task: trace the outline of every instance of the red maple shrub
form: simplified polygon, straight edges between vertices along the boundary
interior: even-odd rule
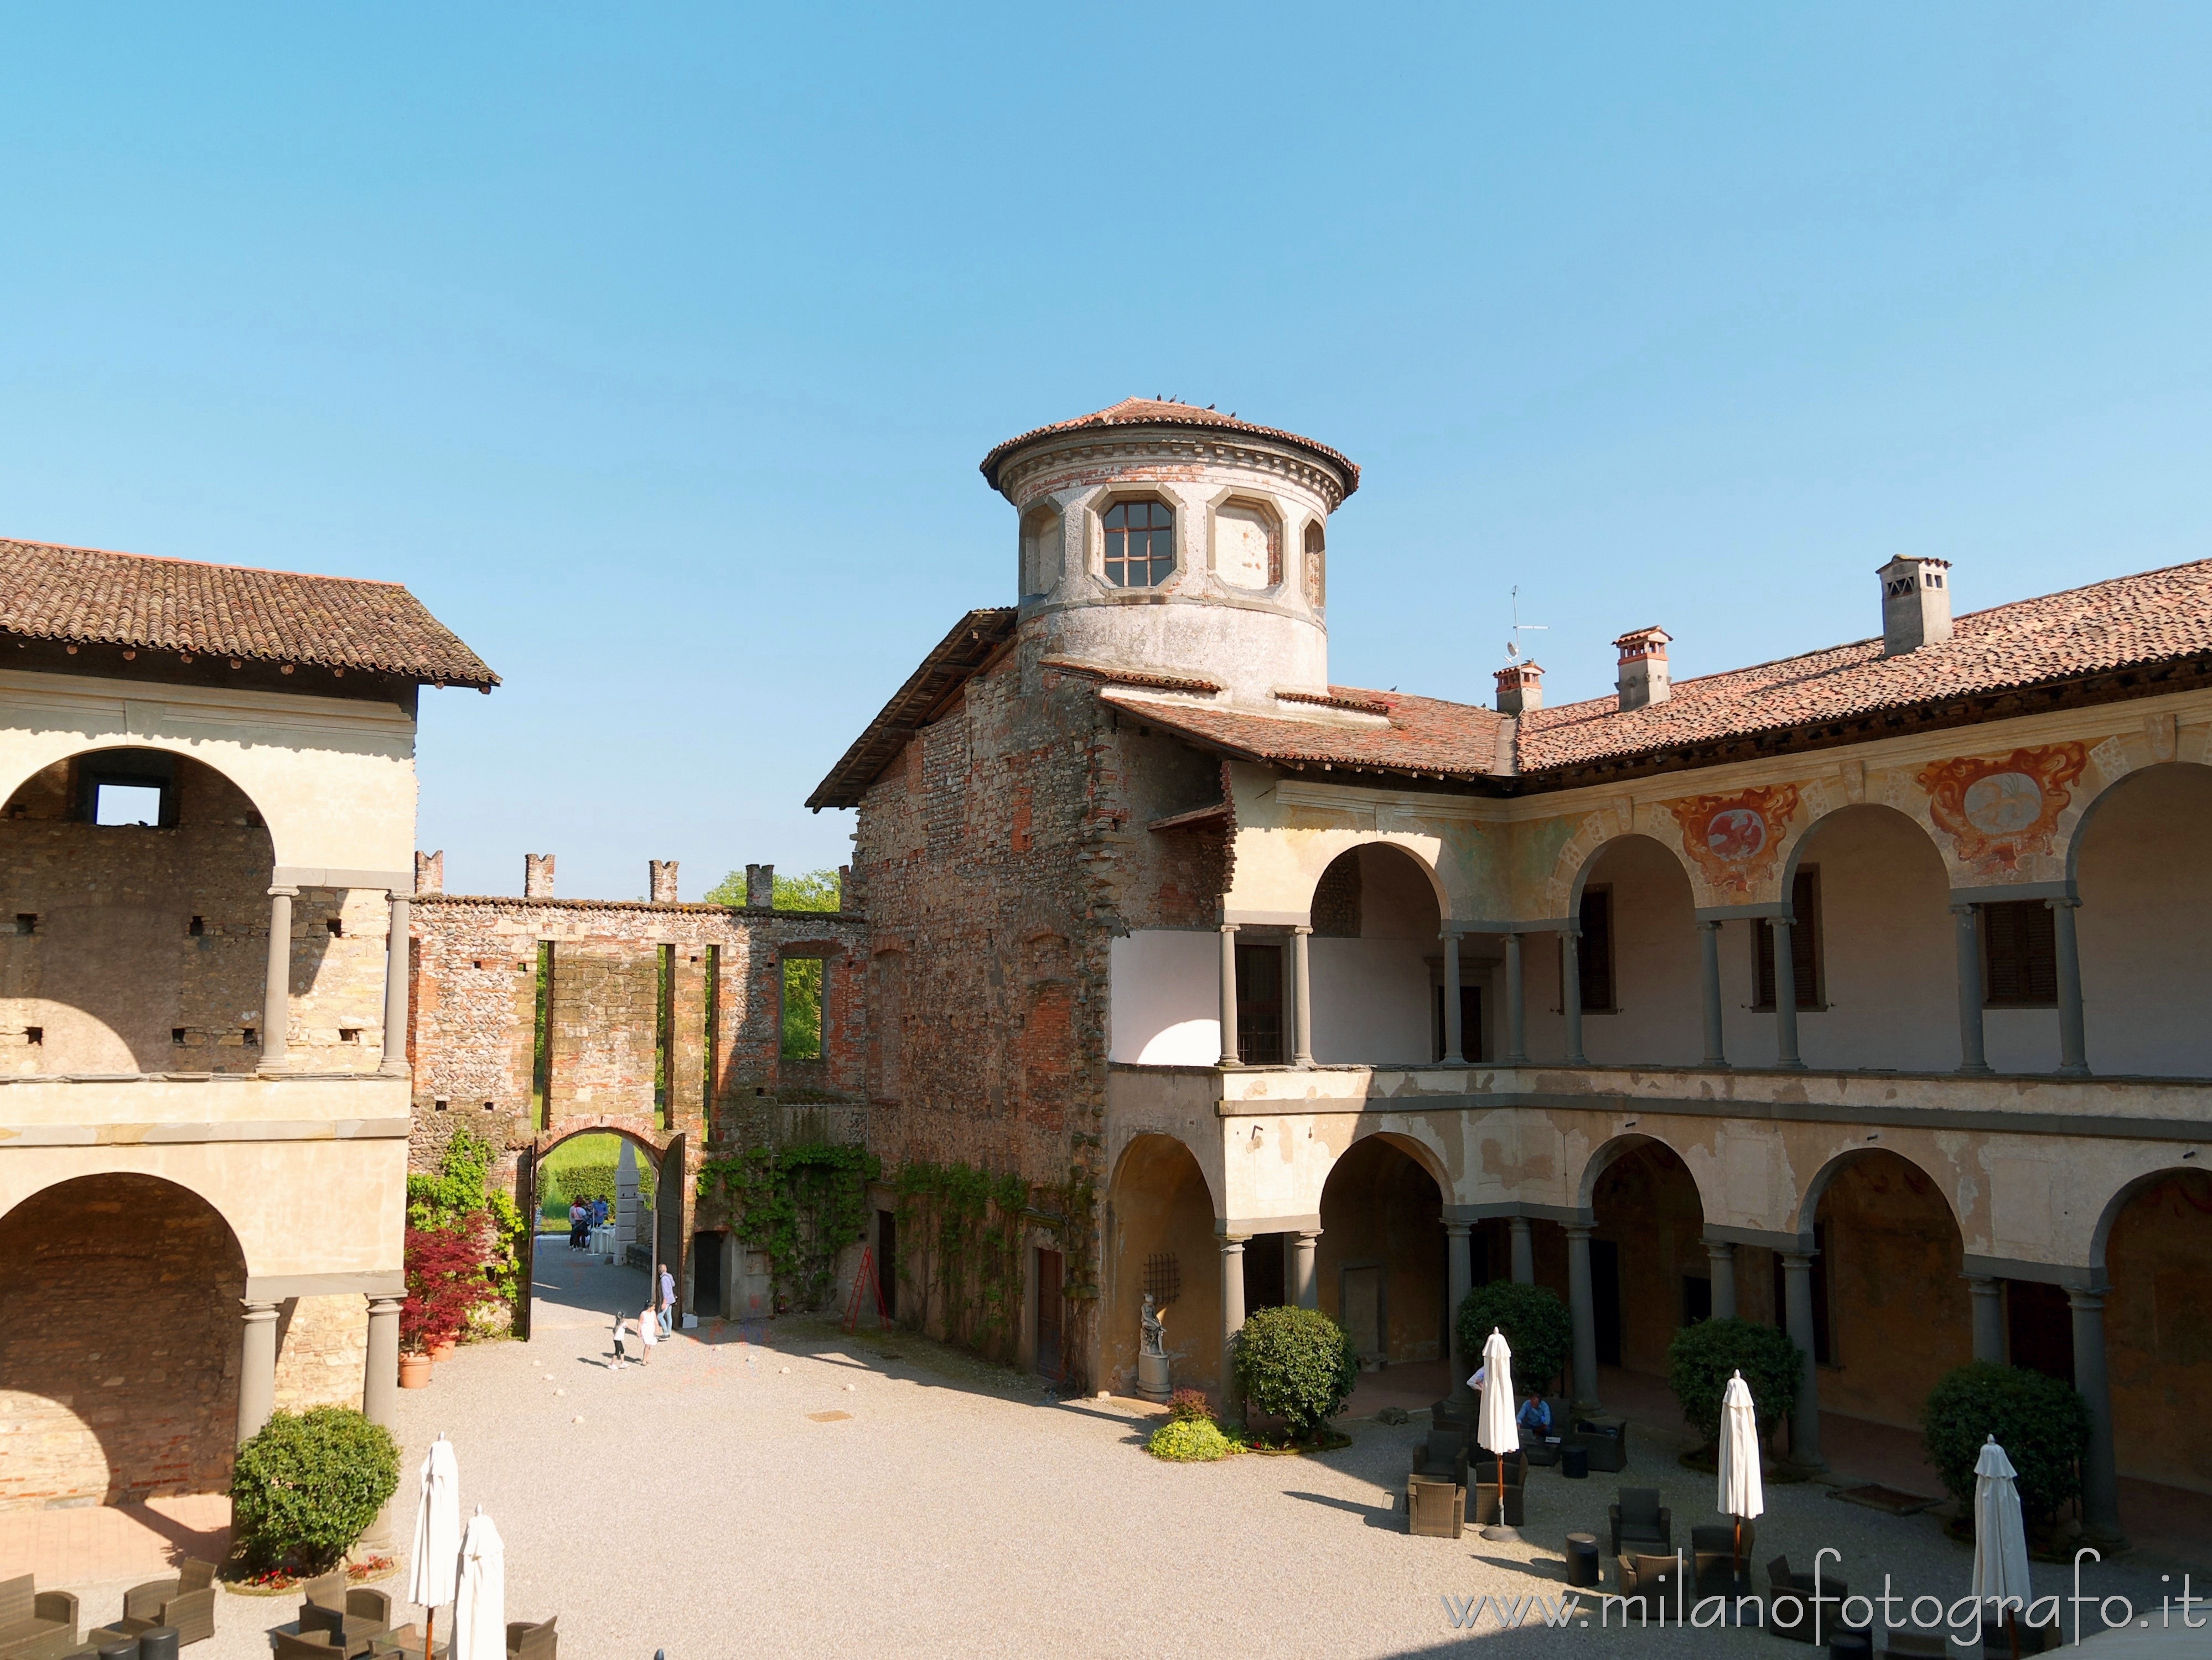
[[[405,1298],[400,1314],[401,1347],[410,1353],[422,1353],[441,1342],[458,1339],[477,1306],[496,1300],[498,1294],[487,1278],[488,1255],[483,1217],[479,1214],[444,1227],[407,1228],[404,1241]]]

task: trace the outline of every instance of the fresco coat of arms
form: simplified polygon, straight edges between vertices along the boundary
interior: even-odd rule
[[[2016,750],[2003,757],[1957,757],[1931,764],[1920,771],[1916,780],[1929,794],[1931,819],[1951,839],[1961,860],[1984,874],[2013,874],[2030,854],[2050,853],[2058,818],[2071,801],[2070,787],[2084,772],[2087,757],[2082,744],[2070,743]]]
[[[1799,790],[1795,784],[1781,784],[1749,788],[1725,795],[1701,796],[1665,803],[1680,828],[1684,849],[1714,889],[1747,894],[1771,873],[1779,856],[1788,825],[1799,807]]]

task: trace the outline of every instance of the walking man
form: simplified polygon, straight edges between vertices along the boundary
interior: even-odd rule
[[[659,1266],[659,1279],[660,1312],[659,1316],[660,1329],[663,1335],[672,1335],[672,1311],[676,1298],[675,1284],[672,1273],[664,1262]]]

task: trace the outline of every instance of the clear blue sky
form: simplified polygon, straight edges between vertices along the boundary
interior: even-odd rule
[[[961,610],[1012,597],[1015,523],[974,470],[996,440],[1137,393],[1175,395],[1316,435],[1364,464],[1366,483],[1332,527],[1332,667],[1340,682],[1485,698],[1516,582],[1554,702],[1609,690],[1615,633],[1663,623],[1679,678],[1876,632],[1875,565],[1899,550],[1948,556],[1966,609],[2211,553],[2212,9],[2008,3],[1893,6],[593,7],[22,7],[4,25],[9,112],[0,132],[0,534],[405,581],[507,678],[496,695],[425,694],[421,836],[458,890],[514,891],[525,850],[556,852],[564,894],[635,897],[649,856],[681,858],[687,896],[749,860],[804,869],[844,857],[850,814],[806,815],[802,798]]]

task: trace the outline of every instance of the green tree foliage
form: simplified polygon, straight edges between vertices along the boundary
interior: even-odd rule
[[[1677,1331],[1668,1350],[1669,1384],[1683,1408],[1685,1419],[1711,1444],[1717,1441],[1725,1392],[1729,1380],[1739,1370],[1751,1392],[1761,1440],[1794,1408],[1802,1371],[1802,1353],[1785,1333],[1772,1326],[1740,1318],[1705,1320]]]
[[[1503,1331],[1512,1353],[1512,1372],[1516,1391],[1548,1388],[1565,1368],[1572,1345],[1571,1317],[1564,1302],[1548,1287],[1509,1281],[1494,1281],[1472,1289],[1462,1303],[1457,1316],[1457,1331],[1470,1366],[1476,1365],[1493,1328]]]
[[[781,1052],[783,1059],[813,1059],[823,1052],[823,964],[819,959],[794,958],[783,963],[783,1026]],[[822,869],[795,875],[776,874],[773,879],[773,905],[778,910],[836,913],[840,908],[839,873],[833,869]],[[735,906],[746,904],[745,875],[742,870],[731,872],[706,894],[707,903]]]
[[[2087,1447],[2091,1423],[2087,1404],[2070,1385],[2040,1373],[1989,1362],[1975,1362],[1946,1374],[1923,1403],[1924,1450],[1950,1493],[1971,1507],[1975,1485],[1975,1467],[1986,1438],[1993,1435],[2015,1468],[2024,1516],[2032,1525],[2047,1528],[2062,1505],[2080,1492],[2079,1463]]]
[[[1234,1340],[1235,1371],[1250,1410],[1283,1419],[1293,1439],[1310,1439],[1343,1404],[1357,1383],[1359,1361],[1351,1340],[1334,1322],[1317,1310],[1295,1307],[1272,1307],[1250,1314]]]
[[[793,875],[779,873],[773,878],[773,904],[777,910],[826,912],[836,913],[839,907],[839,878],[836,869],[823,869]],[[746,903],[745,873],[740,870],[729,873],[706,894],[704,903],[740,907]]]
[[[312,1573],[328,1570],[360,1538],[399,1484],[399,1449],[390,1432],[354,1409],[331,1405],[297,1414],[280,1409],[238,1452],[232,1482],[234,1533],[251,1567],[289,1567]]]

